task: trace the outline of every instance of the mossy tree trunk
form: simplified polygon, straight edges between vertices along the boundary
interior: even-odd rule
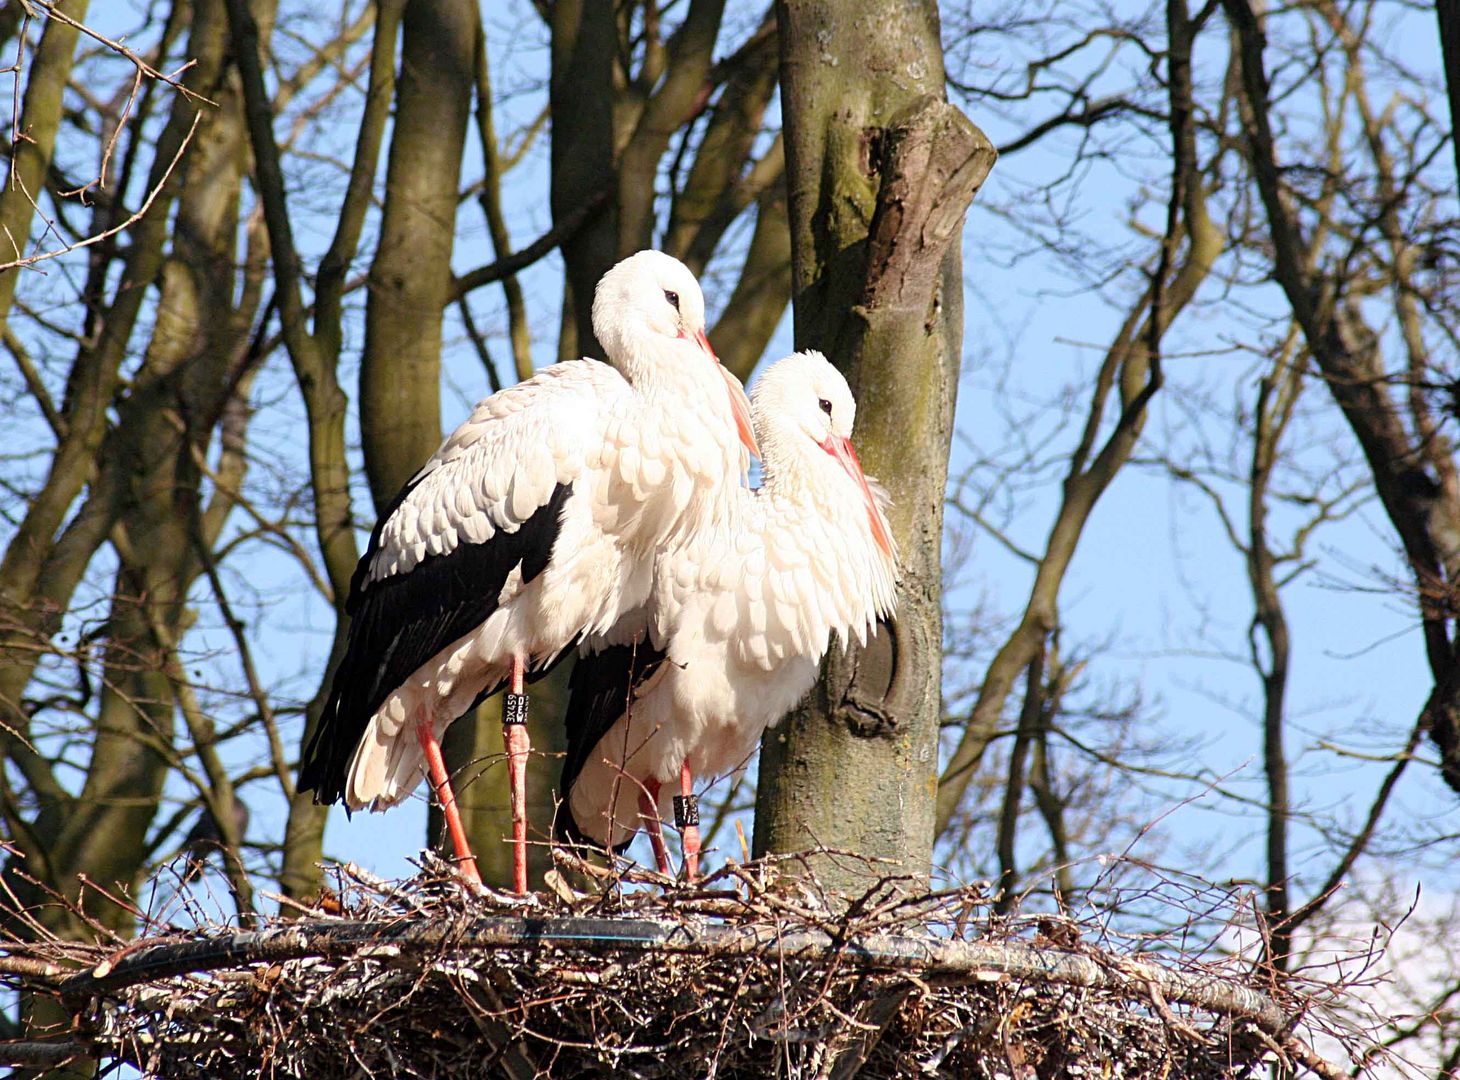
[[[847,376],[860,406],[854,439],[867,472],[880,478],[894,497],[892,522],[901,553],[897,619],[862,650],[834,648],[821,681],[806,703],[769,734],[763,746],[755,836],[758,853],[800,851],[822,846],[892,861],[876,871],[925,878],[930,870],[937,774],[937,738],[940,713],[942,506],[962,339],[961,235],[965,209],[996,156],[982,132],[945,100],[938,14],[933,0],[838,3],[784,0],[777,5],[781,44],[781,70],[796,346],[823,350]],[[817,868],[831,886],[856,890],[866,872],[845,861],[826,859]]]

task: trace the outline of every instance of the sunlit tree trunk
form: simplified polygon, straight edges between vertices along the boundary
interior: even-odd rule
[[[466,0],[415,0],[404,7],[401,63],[379,244],[369,271],[365,345],[360,382],[360,418],[366,473],[377,513],[383,510],[440,443],[440,372],[443,311],[449,299],[460,171],[474,84],[476,6]]]
[[[25,139],[16,139],[4,188],[0,190],[0,262],[7,262],[31,253],[27,244],[37,200],[41,197],[61,118],[64,91],[73,65],[80,29],[58,19],[47,20],[26,79],[22,111],[26,121]],[[12,271],[0,273],[0,326],[5,326],[21,274]],[[88,4],[85,0],[75,0],[64,5],[64,13],[77,23],[86,19]],[[18,17],[23,5],[8,5],[7,15]]]
[[[884,481],[895,500],[891,519],[902,554],[897,618],[863,650],[833,650],[822,680],[806,704],[769,734],[763,746],[755,837],[758,852],[800,851],[820,845],[892,860],[875,871],[927,876],[931,862],[940,709],[942,505],[962,340],[961,234],[965,209],[995,157],[983,134],[944,99],[938,12],[933,1],[828,4],[785,0],[778,5],[796,345],[823,350],[847,375],[860,405],[854,438],[867,471]],[[828,859],[818,866],[831,885],[853,889],[867,873]]]

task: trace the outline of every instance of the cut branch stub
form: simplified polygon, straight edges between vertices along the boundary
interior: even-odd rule
[[[843,722],[851,733],[862,737],[889,736],[896,732],[906,709],[909,687],[907,673],[898,667],[899,637],[904,632],[900,624],[882,621],[864,648],[850,645],[829,654],[825,683],[830,693],[839,695],[838,708],[829,714],[833,720]]]
[[[881,140],[881,185],[868,237],[864,305],[869,311],[888,308],[924,310],[937,294],[937,280],[947,246],[961,234],[961,223],[970,203],[995,162],[998,153],[983,132],[956,107],[929,95],[915,102],[894,117]]]

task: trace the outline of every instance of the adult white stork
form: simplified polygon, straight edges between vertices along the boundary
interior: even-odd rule
[[[592,322],[610,364],[586,359],[559,363],[481,402],[383,512],[354,574],[346,609],[351,619],[345,651],[301,765],[300,789],[314,791],[317,802],[380,810],[401,802],[418,786],[424,762],[444,811],[462,873],[480,881],[440,754],[443,729],[483,697],[508,685],[503,711],[512,803],[515,889],[526,892],[525,770],[527,755],[525,677],[541,674],[578,641],[641,632],[655,552],[677,540],[724,524],[737,507],[747,448],[755,451],[747,400],[738,380],[720,365],[705,336],[703,295],[688,268],[665,254],[645,250],[621,262],[604,276],[595,293]]]
[[[767,369],[751,391],[752,419],[763,454],[764,483],[758,490],[737,493],[743,508],[737,527],[706,530],[656,564],[650,641],[637,645],[621,644],[577,661],[566,718],[569,742],[563,773],[557,831],[562,840],[623,849],[643,823],[648,825],[660,870],[669,871],[660,825],[671,792],[676,821],[682,832],[688,878],[697,874],[699,836],[692,777],[726,773],[745,766],[766,727],[777,722],[812,686],[833,634],[862,643],[895,608],[896,551],[884,513],[886,493],[865,478],[850,440],[856,405],[844,378],[820,353],[790,355]]]

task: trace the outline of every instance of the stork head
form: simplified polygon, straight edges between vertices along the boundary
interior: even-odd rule
[[[750,421],[749,403],[738,379],[720,364],[706,334],[704,296],[693,274],[682,262],[660,251],[643,250],[619,262],[598,282],[593,303],[594,333],[606,351],[609,360],[632,384],[651,377],[655,364],[710,361],[728,393],[738,435],[749,451],[759,456]]]
[[[762,374],[752,390],[752,416],[759,444],[764,448],[763,465],[768,479],[801,467],[812,475],[811,483],[824,474],[834,478],[864,502],[872,538],[887,558],[896,559],[896,549],[885,514],[886,494],[879,486],[876,493],[864,474],[850,439],[857,407],[844,377],[819,351],[799,352],[776,362]],[[832,464],[829,473],[824,473],[830,457]]]

